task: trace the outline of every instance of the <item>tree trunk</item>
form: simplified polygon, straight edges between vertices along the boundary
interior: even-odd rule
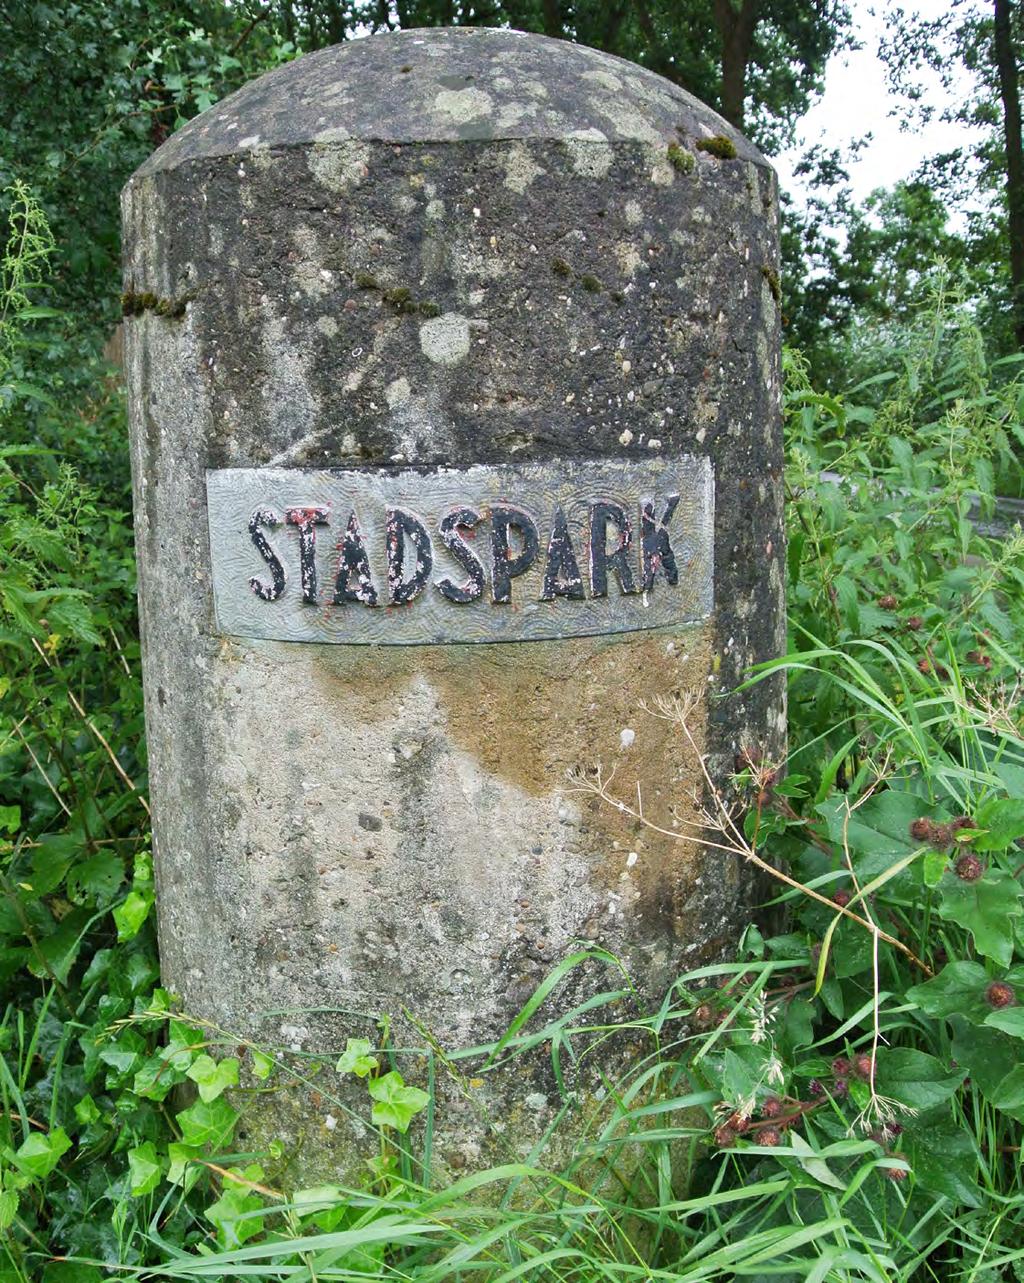
[[[995,55],[1003,107],[1003,125],[1006,156],[1006,190],[1008,213],[1009,252],[1014,330],[1018,347],[1024,350],[1024,153],[1022,147],[1021,113],[1018,70],[1012,30],[1012,0],[994,0],[994,33]]]
[[[722,78],[721,107],[722,115],[738,129],[743,129],[744,104],[746,88],[746,72],[752,50],[759,0],[714,0],[714,17],[722,42]]]

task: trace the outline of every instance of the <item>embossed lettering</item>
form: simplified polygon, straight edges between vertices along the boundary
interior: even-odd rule
[[[526,512],[511,505],[493,505],[491,511],[492,575],[492,601],[497,605],[511,602],[511,579],[525,573],[535,561],[539,552],[539,538],[536,524]],[[521,546],[519,553],[514,553],[510,545],[510,534],[513,530],[517,532]]]
[[[389,600],[392,605],[407,604],[416,598],[426,586],[433,564],[432,546],[425,526],[412,513],[400,508],[388,508],[385,517]],[[408,564],[410,548],[413,553],[411,570]]]
[[[325,507],[311,506],[288,508],[285,513],[286,523],[297,527],[299,532],[300,576],[302,591],[302,599],[305,604],[317,605],[318,597],[318,580],[315,556],[316,550],[316,538],[315,529],[317,525],[327,525],[330,510]]]
[[[550,601],[557,596],[563,596],[573,600],[583,600],[585,596],[583,583],[563,508],[559,506],[554,511],[546,558],[541,600]]]
[[[452,556],[468,573],[470,579],[462,586],[457,586],[448,577],[435,582],[435,586],[446,599],[457,604],[467,604],[479,599],[483,592],[485,584],[485,571],[482,563],[458,531],[463,530],[473,530],[481,518],[479,513],[469,507],[457,507],[450,512],[439,522],[439,530],[443,543]]]
[[[680,500],[680,494],[670,494],[667,499],[665,510],[660,522],[656,521],[655,505],[653,500],[644,500],[641,505],[642,542],[641,557],[643,592],[648,592],[653,588],[658,571],[662,571],[669,585],[674,586],[678,583],[678,570],[668,534],[668,526]]]
[[[264,526],[272,528],[280,525],[280,519],[273,509],[266,508],[254,510],[249,520],[248,529],[253,544],[269,568],[271,575],[271,582],[269,586],[255,576],[249,579],[250,589],[261,599],[268,602],[278,600],[284,591],[286,582],[284,566],[267,540],[262,530]]]
[[[590,576],[592,597],[607,597],[608,570],[612,569],[617,575],[622,594],[631,594],[637,591],[630,559],[633,534],[632,525],[622,506],[614,502],[600,500],[592,503],[590,510]],[[616,544],[613,551],[608,550],[608,526],[612,522],[618,529]]]
[[[372,607],[378,605],[378,596],[373,582],[368,558],[356,513],[352,511],[348,521],[346,533],[339,547],[338,571],[333,600],[334,604],[361,603]]]

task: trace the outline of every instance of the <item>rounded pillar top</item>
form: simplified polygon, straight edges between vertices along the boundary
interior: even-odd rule
[[[518,31],[463,27],[414,29],[354,40],[309,54],[265,74],[191,121],[165,143],[139,168],[138,177],[169,170],[191,161],[271,149],[352,141],[391,143],[477,142],[536,139],[648,144],[663,147],[675,140],[686,144],[724,135],[734,144],[738,157],[768,166],[755,147],[719,115],[672,82],[631,62],[571,42]]]

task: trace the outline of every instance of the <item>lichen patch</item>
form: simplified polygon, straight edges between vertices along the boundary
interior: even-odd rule
[[[442,90],[435,96],[434,105],[438,112],[448,120],[456,124],[465,124],[491,114],[494,104],[491,95],[477,88],[467,88],[458,90]]]
[[[346,193],[361,183],[368,173],[369,146],[365,143],[349,140],[339,143],[319,143],[310,149],[307,162],[310,170],[318,183],[336,193]]]
[[[457,313],[451,312],[429,320],[420,327],[419,337],[422,351],[433,363],[445,366],[455,366],[469,354],[471,340],[470,333],[470,324],[467,318]]]
[[[504,185],[508,189],[522,195],[536,178],[545,172],[542,167],[536,164],[526,147],[521,144],[517,144],[510,147],[504,158],[506,175]]]

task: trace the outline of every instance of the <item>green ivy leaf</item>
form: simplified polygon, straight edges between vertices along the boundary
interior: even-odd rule
[[[52,1172],[63,1154],[73,1145],[63,1128],[56,1127],[48,1133],[35,1132],[25,1139],[13,1156],[16,1164],[21,1171],[30,1176],[43,1179]]]
[[[341,1073],[354,1073],[358,1078],[363,1078],[379,1068],[379,1060],[372,1054],[372,1044],[368,1039],[360,1038],[349,1038],[346,1043],[346,1047],[336,1065],[336,1070]]]
[[[7,1230],[14,1221],[19,1205],[19,1193],[13,1189],[7,1189],[0,1192],[0,1232]]]
[[[221,1098],[210,1101],[199,1100],[190,1108],[177,1114],[176,1118],[182,1134],[182,1142],[187,1145],[200,1147],[208,1145],[215,1150],[222,1148],[229,1140],[240,1114]]]
[[[161,1180],[162,1166],[158,1158],[155,1145],[152,1141],[148,1141],[128,1150],[130,1190],[133,1197],[141,1197],[153,1191]]]
[[[239,1085],[239,1062],[233,1058],[228,1058],[218,1061],[204,1053],[197,1057],[187,1071],[187,1077],[197,1084],[201,1100],[207,1102],[217,1099],[227,1087]]]
[[[221,1245],[227,1248],[237,1247],[263,1230],[264,1217],[252,1214],[260,1211],[264,1205],[260,1195],[244,1184],[225,1178],[222,1197],[205,1210],[205,1217],[218,1228]],[[231,1169],[232,1173],[250,1182],[262,1180],[263,1170],[258,1165],[250,1165],[242,1171]]]
[[[271,1074],[274,1068],[274,1062],[272,1058],[259,1050],[254,1048],[251,1053],[253,1062],[252,1069],[254,1076],[258,1079],[262,1081],[266,1080]]]
[[[406,1086],[402,1075],[395,1070],[381,1077],[370,1081],[368,1089],[374,1101],[371,1117],[374,1124],[394,1127],[405,1134],[413,1117],[425,1109],[429,1102],[429,1094],[417,1088]]]
[[[74,1111],[76,1119],[82,1126],[87,1126],[99,1120],[103,1116],[91,1095],[85,1095],[75,1102]]]
[[[124,942],[136,936],[148,917],[153,901],[152,895],[145,895],[133,889],[123,901],[111,911],[117,930],[119,942]]]
[[[952,921],[972,932],[976,951],[1006,967],[1012,962],[1015,920],[1023,915],[1020,900],[1022,889],[1016,879],[1002,870],[991,869],[975,882],[964,881],[953,872],[947,873],[940,883],[939,916],[946,921]]]
[[[172,1141],[168,1146],[169,1165],[166,1180],[175,1185],[183,1184],[186,1189],[191,1188],[201,1173],[201,1168],[195,1161],[201,1157],[201,1150],[197,1147]]]
[[[184,1074],[172,1066],[164,1053],[157,1053],[149,1058],[135,1073],[132,1089],[137,1096],[156,1101],[163,1101],[173,1087],[184,1080]]]

